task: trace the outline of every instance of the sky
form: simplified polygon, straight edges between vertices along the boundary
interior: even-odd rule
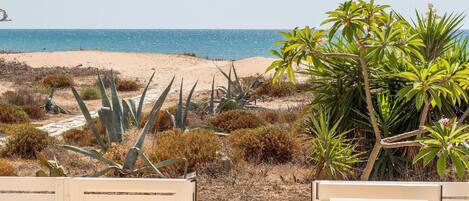
[[[5,9],[13,21],[0,24],[0,29],[20,28],[25,29],[287,29],[308,25],[314,27],[319,26],[321,21],[326,17],[325,12],[334,9],[342,0],[212,0],[0,0],[0,8]],[[407,17],[413,17],[416,9],[425,13],[428,3],[433,3],[438,12],[462,12],[469,13],[469,0],[375,0],[379,3],[391,5],[393,9]],[[464,29],[469,29],[469,17],[464,20]]]

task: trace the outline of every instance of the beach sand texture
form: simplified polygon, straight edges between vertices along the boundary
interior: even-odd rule
[[[142,81],[146,81],[150,76],[153,71],[152,69],[156,69],[156,74],[151,87],[154,88],[163,88],[175,74],[177,82],[173,85],[178,87],[180,78],[184,77],[184,89],[190,88],[195,81],[199,80],[197,90],[211,89],[212,76],[216,75],[216,85],[226,84],[226,81],[218,71],[217,66],[224,70],[228,70],[230,65],[231,61],[215,61],[188,56],[171,54],[139,53],[112,52],[96,51],[63,51],[61,52],[36,52],[28,53],[0,54],[0,58],[3,58],[8,61],[14,61],[23,62],[33,67],[49,67],[58,66],[73,67],[77,66],[90,67],[95,67],[105,69],[112,69],[121,73],[121,76],[128,78],[137,78]],[[234,61],[234,64],[238,73],[241,77],[264,73],[267,66],[271,65],[273,58],[253,57]]]

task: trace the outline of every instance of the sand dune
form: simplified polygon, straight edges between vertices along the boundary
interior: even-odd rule
[[[73,67],[77,66],[90,67],[96,67],[106,69],[113,69],[119,71],[123,77],[136,78],[142,80],[146,80],[155,68],[157,73],[153,82],[153,87],[161,87],[167,83],[174,74],[178,80],[183,76],[185,83],[192,83],[199,79],[198,90],[209,89],[211,85],[212,76],[216,75],[217,84],[221,84],[225,81],[218,72],[217,66],[221,66],[225,71],[231,63],[228,61],[215,61],[187,56],[167,54],[139,53],[109,52],[97,51],[66,51],[62,52],[39,52],[11,54],[0,54],[0,58],[4,58],[8,61],[15,61],[24,62],[33,67],[43,67],[62,66]],[[265,69],[273,60],[272,58],[255,57],[234,61],[238,73],[241,76],[253,75],[257,73],[264,73]],[[191,84],[185,84],[185,88],[189,88]]]

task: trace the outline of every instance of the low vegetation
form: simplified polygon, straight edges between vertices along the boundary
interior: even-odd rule
[[[198,129],[183,132],[177,128],[173,130],[166,131],[158,134],[155,140],[154,146],[158,148],[152,153],[151,158],[154,162],[159,162],[177,157],[182,157],[188,160],[188,171],[192,172],[195,171],[199,171],[208,164],[212,164],[220,162],[222,149],[219,138],[211,131]],[[171,175],[176,176],[182,175],[184,172],[184,166],[180,164],[176,164],[163,169]]]
[[[19,123],[26,123],[30,121],[30,120],[26,112],[19,106],[9,104],[1,103],[0,104],[0,123],[14,124]]]
[[[95,100],[100,99],[100,94],[98,89],[94,87],[87,87],[80,90],[80,94],[84,101],[85,100]]]
[[[39,80],[39,83],[52,87],[62,88],[69,87],[73,85],[73,78],[67,75],[57,74],[52,74],[54,75],[49,75],[44,77]]]
[[[52,141],[47,133],[36,128],[32,125],[28,124],[17,124],[10,127],[6,129],[6,133],[10,136],[7,140],[4,147],[2,148],[1,152],[3,156],[15,157],[19,157],[28,159],[35,158],[37,153],[41,151],[50,145]]]
[[[118,92],[119,91],[136,91],[140,89],[140,85],[138,81],[138,80],[120,79],[118,79],[116,84]]]
[[[232,110],[220,113],[208,120],[209,124],[226,132],[231,132],[239,129],[250,128],[256,128],[265,125],[264,121],[253,113],[249,111],[245,110]]]
[[[157,116],[153,126],[151,129],[151,133],[155,133],[159,131],[163,131],[168,130],[173,128],[173,123],[171,115],[174,115],[166,111],[161,111]],[[143,115],[140,125],[145,125],[150,117],[150,114],[148,113]]]
[[[259,163],[263,162],[272,163],[285,163],[293,160],[295,156],[300,152],[301,141],[297,134],[292,132],[286,128],[275,126],[268,126],[266,127],[261,127],[253,129],[243,129],[232,132],[227,140],[230,146],[232,147],[235,158],[241,158],[253,162]]]
[[[15,167],[12,166],[8,161],[4,159],[0,159],[0,176],[17,176],[17,173]]]

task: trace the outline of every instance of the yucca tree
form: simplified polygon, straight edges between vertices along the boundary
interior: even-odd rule
[[[456,120],[451,121],[451,120],[444,118],[439,121],[434,123],[434,126],[423,126],[430,134],[423,138],[418,140],[423,146],[420,151],[413,160],[413,164],[421,160],[422,160],[424,166],[428,165],[433,159],[437,158],[437,172],[442,178],[445,174],[445,171],[448,163],[452,164],[459,178],[463,179],[467,170],[469,172],[469,148],[465,146],[465,142],[469,141],[469,134],[467,131],[468,125],[459,126]]]
[[[321,68],[322,63],[332,59],[342,59],[356,62],[359,64],[363,81],[363,87],[365,94],[365,101],[370,121],[376,141],[373,149],[370,154],[369,160],[361,178],[365,180],[368,179],[381,149],[380,141],[382,137],[381,132],[376,119],[371,91],[370,76],[370,67],[380,63],[386,58],[379,58],[386,55],[390,52],[401,52],[400,55],[404,57],[421,57],[415,48],[422,45],[422,41],[414,34],[407,32],[410,28],[407,22],[393,12],[388,10],[389,6],[375,4],[374,1],[367,2],[363,1],[347,1],[340,4],[338,8],[327,13],[329,17],[321,24],[332,24],[331,28],[325,31],[319,30],[313,30],[308,27],[301,29],[295,29],[290,33],[284,33],[286,40],[280,43],[283,45],[277,55],[280,59],[274,62],[267,70],[276,70],[275,78],[280,78],[285,71],[292,81],[293,70],[292,66],[305,64],[310,66],[310,68]],[[330,39],[326,42],[333,43],[339,40],[335,38],[342,39],[351,46],[355,46],[356,52],[329,52],[325,51],[325,37]]]

